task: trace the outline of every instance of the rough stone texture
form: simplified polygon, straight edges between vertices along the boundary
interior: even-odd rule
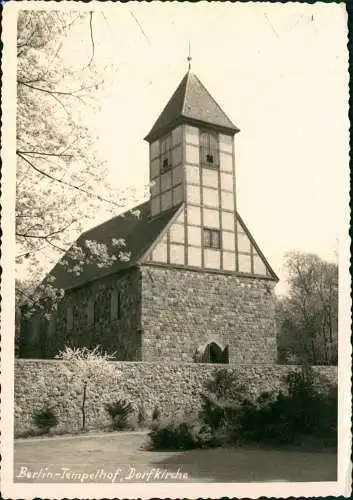
[[[65,345],[73,345],[77,347],[85,346],[91,348],[99,345],[109,353],[115,352],[117,359],[134,360],[141,360],[141,324],[140,311],[141,307],[140,272],[135,268],[123,273],[109,276],[101,280],[89,283],[82,287],[68,291],[64,299],[58,306],[58,310],[56,314],[56,327],[51,332],[50,327],[41,325],[39,333],[28,345],[21,357],[53,358]],[[121,300],[121,318],[112,321],[110,311],[110,295],[113,290],[120,292]],[[88,303],[89,299],[95,299],[97,314],[93,325],[88,325]],[[67,304],[73,305],[74,317],[74,325],[72,331],[67,331],[66,322]],[[47,334],[43,333],[43,328],[47,330]]]
[[[196,350],[203,351],[207,344],[214,341],[223,349],[229,345],[229,363],[275,363],[277,356],[275,314],[273,288],[275,284],[273,281],[214,273],[144,265],[141,269],[142,277],[142,302],[141,321],[143,330],[142,361],[155,361],[164,360],[192,362]]]
[[[111,353],[115,351],[119,360],[141,360],[151,362],[168,360],[173,361],[192,362],[203,354],[207,345],[214,341],[223,351],[228,345],[230,363],[275,363],[277,358],[275,314],[273,288],[275,283],[270,280],[208,272],[149,265],[143,266],[96,281],[76,289],[68,291],[63,302],[59,304],[56,321],[56,329],[51,330],[42,325],[37,335],[22,352],[21,357],[36,358],[52,358],[66,345],[94,347],[98,344]],[[110,315],[110,294],[113,289],[121,292],[121,319],[112,321]],[[94,325],[88,325],[88,301],[94,297],[99,313]],[[68,332],[66,325],[66,313],[68,303],[74,307],[74,329]]]
[[[292,366],[258,364],[230,366],[224,365],[168,363],[164,364],[137,362],[113,362],[117,377],[110,376],[100,385],[91,386],[88,391],[87,414],[88,429],[98,429],[109,423],[103,408],[104,402],[111,402],[120,397],[133,402],[134,406],[143,405],[149,418],[155,407],[159,408],[162,417],[174,415],[178,412],[186,412],[197,411],[200,406],[200,394],[205,384],[218,369],[225,369],[235,374],[237,380],[245,385],[251,397],[257,395],[264,391],[278,391],[283,384],[283,377],[291,371],[299,368]],[[33,413],[48,404],[54,407],[59,418],[58,430],[69,432],[80,428],[81,416],[80,409],[82,388],[68,381],[64,373],[65,363],[57,360],[32,360],[20,359],[15,361],[15,435],[19,435],[32,426]],[[337,366],[314,367],[315,373],[325,376],[328,385],[337,384]]]

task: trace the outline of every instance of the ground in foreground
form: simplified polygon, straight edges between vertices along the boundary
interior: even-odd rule
[[[279,481],[296,482],[337,481],[337,455],[331,451],[313,452],[283,449],[221,448],[175,452],[153,451],[146,449],[149,440],[147,433],[109,433],[100,435],[19,440],[15,442],[15,456],[14,481],[19,482],[55,483],[70,482],[154,482],[158,481],[171,482],[185,481],[190,482],[256,482]]]

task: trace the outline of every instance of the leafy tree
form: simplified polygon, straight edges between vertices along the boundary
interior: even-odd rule
[[[93,349],[84,348],[73,348],[67,347],[56,356],[56,359],[60,359],[66,362],[61,367],[61,371],[65,374],[68,379],[70,384],[74,384],[81,392],[80,409],[82,417],[81,424],[82,431],[86,431],[87,415],[87,404],[89,400],[89,392],[91,387],[102,385],[106,386],[117,377],[117,372],[114,367],[109,361],[113,359],[114,354],[110,355],[101,351],[99,345]]]
[[[321,260],[317,255],[292,252],[287,255],[286,262],[289,279],[289,296],[279,301],[277,311],[279,330],[278,340],[280,361],[285,362],[292,361],[313,364],[337,364],[338,308],[338,265]]]
[[[21,10],[18,15],[17,34],[17,143],[16,232],[18,251],[16,258],[18,264],[26,262],[31,270],[31,280],[39,282],[45,271],[42,265],[43,258],[40,252],[49,252],[53,263],[69,248],[68,257],[75,262],[74,272],[79,273],[87,259],[98,262],[100,266],[110,266],[115,257],[108,254],[106,246],[94,241],[86,241],[86,251],[70,245],[77,235],[97,211],[103,208],[110,214],[120,211],[126,202],[126,193],[113,191],[105,182],[107,171],[104,162],[99,159],[94,147],[94,139],[85,126],[82,114],[88,110],[96,111],[95,94],[104,84],[95,65],[94,18],[93,12]],[[70,40],[79,28],[85,28],[87,32],[85,44],[88,48],[87,59],[78,63],[68,57]],[[121,255],[125,260],[130,257],[124,241],[120,241]],[[45,289],[36,289],[38,297],[48,297],[54,293]]]

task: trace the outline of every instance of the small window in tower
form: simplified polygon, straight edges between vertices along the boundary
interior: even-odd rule
[[[204,227],[203,233],[204,239],[203,237],[204,245],[204,246],[208,248],[219,249],[220,247],[220,231],[215,229],[205,228]]]
[[[171,145],[172,143],[171,138],[171,134],[170,134],[161,139],[161,162],[162,170],[168,169],[172,166],[171,155]]]
[[[208,131],[206,132],[202,132],[200,138],[200,150],[201,164],[205,167],[214,168],[218,167],[218,141],[217,134]]]

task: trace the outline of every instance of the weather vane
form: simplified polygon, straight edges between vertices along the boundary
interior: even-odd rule
[[[189,54],[187,59],[188,61],[188,68],[190,71],[191,67],[191,63],[192,59],[191,55],[191,51],[190,40],[189,42]]]

